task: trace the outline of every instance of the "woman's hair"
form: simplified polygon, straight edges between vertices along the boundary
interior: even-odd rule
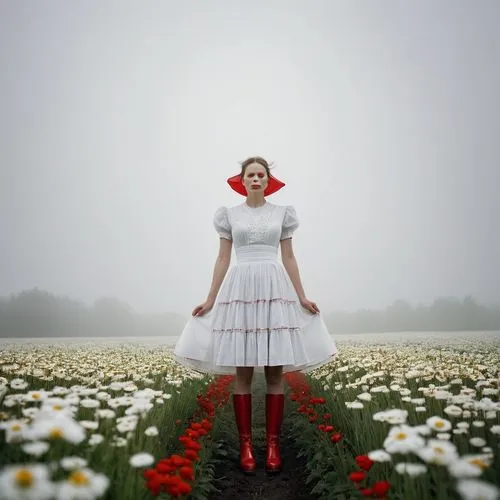
[[[268,178],[270,177],[270,166],[267,161],[263,158],[259,156],[253,156],[255,157],[250,157],[243,161],[240,165],[241,165],[241,169],[240,178],[242,179],[244,176],[247,167],[253,163],[257,163],[264,167],[266,171]]]

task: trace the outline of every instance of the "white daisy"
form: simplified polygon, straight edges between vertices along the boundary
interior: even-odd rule
[[[49,478],[49,470],[47,466],[40,464],[28,464],[24,465],[8,465],[0,471],[0,490],[1,498],[5,500],[44,500],[52,498],[54,493],[54,486]]]
[[[482,447],[486,445],[486,441],[482,438],[478,437],[474,437],[469,439],[469,444],[470,442],[471,446],[478,447]]]
[[[345,402],[346,407],[350,409],[361,409],[364,407],[362,403],[358,401],[355,401],[351,402]]]
[[[413,477],[423,474],[427,472],[427,466],[423,464],[413,463],[401,462],[397,464],[396,463],[395,468],[396,472],[400,474],[407,474]]]
[[[82,399],[80,402],[80,406],[84,408],[97,408],[100,406],[100,402],[99,401],[94,399],[86,398],[87,399]]]
[[[151,426],[146,429],[145,428],[144,434],[147,436],[157,436],[159,433],[158,428],[155,426]]]
[[[69,457],[65,457],[60,460],[61,467],[66,470],[70,470],[81,469],[87,466],[87,460],[77,456],[67,456]]]
[[[34,441],[32,442],[25,443],[21,445],[22,450],[27,454],[39,457],[44,454],[48,451],[50,447],[49,443],[42,441]]]
[[[441,418],[437,416],[429,417],[426,421],[426,425],[434,431],[443,432],[450,430],[452,426],[450,421]]]
[[[10,381],[10,385],[11,389],[16,390],[23,390],[27,388],[29,384],[24,380],[20,378],[15,378]]]
[[[440,465],[446,465],[457,459],[458,455],[456,447],[453,443],[441,440],[434,439],[430,439],[424,448],[416,450],[416,454],[425,462]]]
[[[384,450],[380,449],[379,449],[368,452],[368,456],[372,461],[377,462],[387,462],[392,460],[392,456]]]
[[[80,424],[70,418],[62,416],[53,420],[45,419],[34,421],[31,431],[34,439],[62,439],[72,443],[77,444],[84,440],[86,436],[86,431]]]
[[[458,492],[464,500],[497,500],[500,493],[500,490],[495,486],[489,483],[475,479],[462,479],[457,482],[456,488]]]
[[[154,458],[151,454],[147,453],[137,453],[130,457],[129,462],[131,466],[135,468],[146,467],[152,465],[154,462]]]
[[[373,420],[378,421],[387,422],[391,424],[402,424],[406,422],[408,414],[407,410],[395,409],[377,412],[372,416]]]
[[[388,453],[400,453],[405,454],[410,452],[414,452],[421,448],[425,445],[425,441],[417,434],[413,428],[405,425],[395,426],[391,428],[387,437],[384,441],[383,446]]]
[[[87,468],[81,468],[71,472],[66,480],[59,482],[56,496],[56,500],[79,499],[92,500],[101,497],[107,490],[110,482],[108,477],[103,474],[95,472]]]
[[[492,459],[488,454],[479,454],[477,455],[464,455],[457,460],[449,464],[448,465],[448,469],[451,475],[455,477],[465,478],[466,477],[477,477],[481,475],[484,470],[490,467]]]

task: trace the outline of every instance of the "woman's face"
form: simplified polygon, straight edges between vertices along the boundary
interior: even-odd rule
[[[242,181],[249,195],[252,192],[260,192],[263,194],[268,184],[268,178],[267,173],[265,167],[257,163],[252,163],[246,167],[244,176]]]

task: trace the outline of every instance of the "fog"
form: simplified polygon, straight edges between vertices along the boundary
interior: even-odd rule
[[[253,154],[274,162],[273,174],[287,185],[267,199],[272,203],[295,206],[301,224],[292,240],[306,294],[324,313],[386,307],[398,299],[430,305],[437,297],[471,297],[483,304],[500,304],[500,237],[498,229],[500,170],[500,3],[495,0],[472,2],[462,0],[358,2],[340,1],[188,1],[68,1],[22,2],[0,0],[0,297],[36,288],[91,304],[101,297],[117,297],[139,314],[174,313],[185,317],[207,296],[220,240],[211,221],[217,207],[239,205],[245,199],[230,189],[225,180],[240,171],[238,162]]]

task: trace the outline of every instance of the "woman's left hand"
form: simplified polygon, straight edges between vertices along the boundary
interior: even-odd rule
[[[314,314],[316,314],[320,312],[318,307],[315,302],[311,301],[306,298],[300,300],[300,305],[309,311]]]

